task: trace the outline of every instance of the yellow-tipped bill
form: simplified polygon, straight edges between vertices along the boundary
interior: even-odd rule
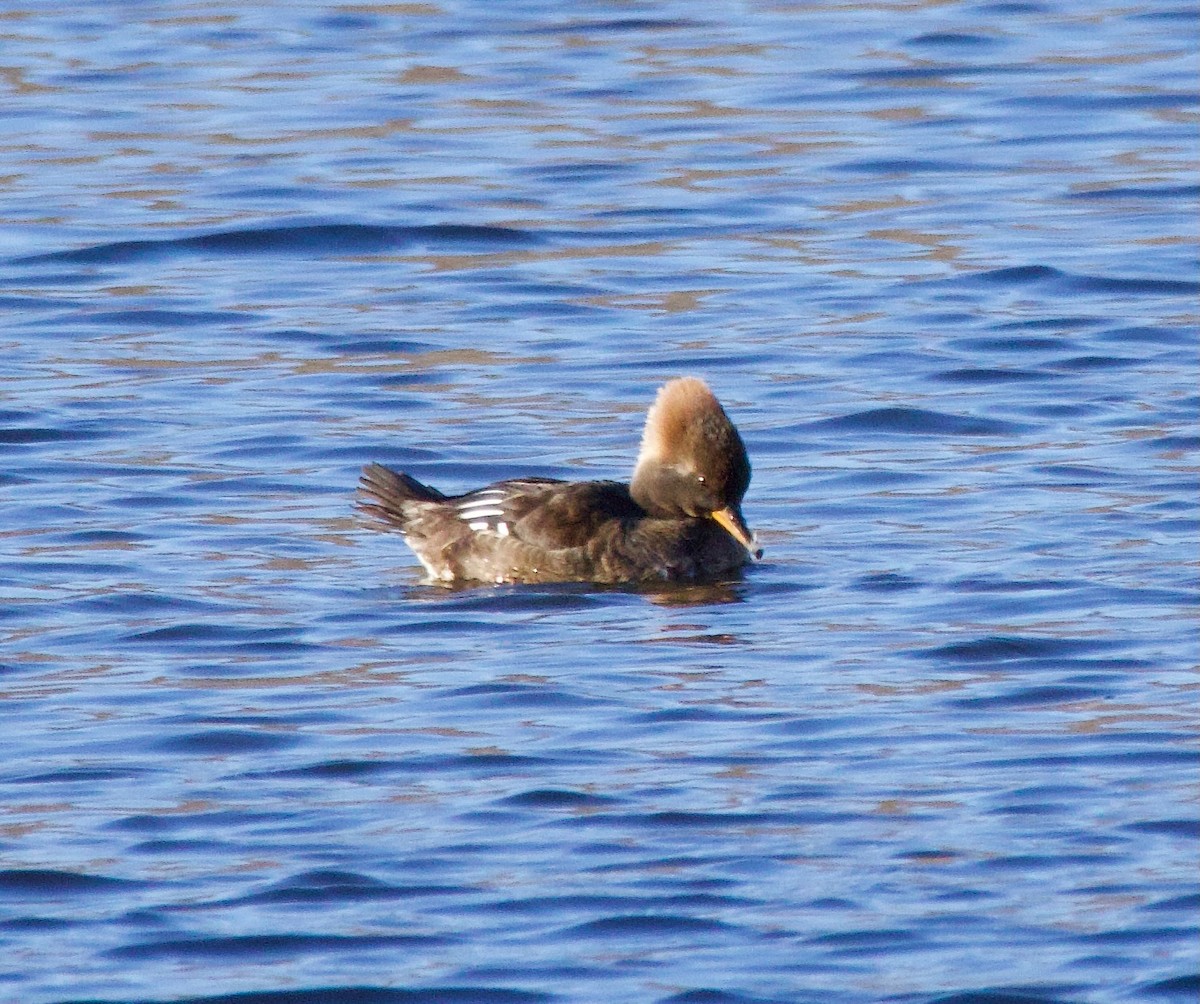
[[[762,551],[758,546],[753,534],[746,525],[740,513],[735,509],[729,507],[715,511],[711,514],[713,519],[747,550],[754,559],[762,558]]]

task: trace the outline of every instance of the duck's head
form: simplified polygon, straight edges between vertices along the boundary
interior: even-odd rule
[[[661,388],[647,418],[630,490],[635,501],[651,515],[670,518],[701,517],[714,519],[756,559],[762,554],[739,509],[750,480],[751,468],[742,439],[711,390],[698,378],[687,377],[670,381]]]

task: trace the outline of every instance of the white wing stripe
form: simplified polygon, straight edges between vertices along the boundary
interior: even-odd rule
[[[465,508],[483,503],[494,503],[507,494],[504,489],[484,489],[475,492],[458,503],[458,508]]]
[[[475,506],[462,508],[459,512],[459,517],[468,521],[500,516],[506,515],[504,510],[490,505],[477,505]]]

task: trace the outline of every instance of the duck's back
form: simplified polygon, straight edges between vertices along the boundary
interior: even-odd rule
[[[570,482],[541,478],[508,479],[459,496],[447,496],[411,477],[378,465],[371,465],[363,472],[362,489],[369,499],[362,508],[400,528],[431,577],[445,581],[467,579],[485,581],[542,581],[592,578],[598,555],[610,548],[644,512],[630,497],[628,487],[612,481]]]

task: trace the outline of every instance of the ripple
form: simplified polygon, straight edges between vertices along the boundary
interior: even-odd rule
[[[565,933],[573,937],[615,937],[653,935],[664,935],[669,936],[725,933],[737,930],[730,925],[719,921],[682,915],[663,914],[639,915],[621,915],[603,918],[570,927]]]
[[[617,800],[612,797],[596,795],[590,793],[559,789],[535,789],[506,797],[501,800],[501,804],[538,809],[588,809],[609,807]]]
[[[74,427],[70,428],[58,427],[9,427],[0,429],[0,445],[36,445],[48,443],[84,441],[104,438],[107,434],[104,430],[86,427]]]
[[[1050,287],[1065,293],[1101,292],[1134,295],[1157,295],[1162,294],[1188,296],[1200,292],[1200,282],[1168,279],[1128,278],[1071,274],[1049,266],[1039,265],[1026,265],[987,270],[974,274],[967,279],[972,283],[1012,287],[1023,287],[1034,285]]]
[[[332,760],[277,770],[247,772],[244,776],[248,778],[280,778],[345,779],[362,778],[384,773],[397,769],[397,764],[384,760]]]
[[[1013,434],[1024,427],[1011,422],[962,416],[909,407],[889,407],[874,409],[811,423],[798,428],[880,432],[904,435],[930,435],[997,436]]]
[[[210,731],[201,731],[160,740],[156,744],[157,748],[167,752],[184,754],[193,753],[204,755],[255,752],[282,749],[295,745],[299,740],[297,736],[259,731],[214,729]]]
[[[90,312],[75,318],[76,323],[92,325],[113,325],[125,328],[134,327],[167,328],[208,327],[246,322],[249,316],[245,313],[226,311],[185,311],[156,308],[139,308],[124,310]]]
[[[1023,687],[1003,694],[956,699],[948,703],[959,707],[983,709],[990,708],[1019,708],[1056,705],[1073,702],[1112,699],[1113,691],[1087,687],[1059,685]]]
[[[1015,382],[1042,381],[1054,378],[1054,374],[1036,370],[1027,370],[991,367],[993,368],[960,368],[943,371],[934,375],[934,379],[952,383],[973,384],[997,384]]]
[[[1142,910],[1152,912],[1172,912],[1176,911],[1194,913],[1200,909],[1200,893],[1190,893],[1180,896],[1174,896],[1164,900],[1160,900],[1141,906]]]
[[[917,158],[882,158],[850,161],[837,165],[838,170],[846,172],[858,172],[890,176],[900,176],[963,172],[968,166],[962,162]],[[948,67],[939,67],[932,69],[870,71],[856,75],[861,79],[886,80],[938,77],[955,74],[956,69]],[[956,72],[966,72],[964,68]]]
[[[1072,997],[1060,997],[1052,990],[1013,988],[997,988],[956,992],[929,998],[926,1004],[1073,1004]]]
[[[1067,193],[1066,197],[1070,199],[1095,201],[1100,200],[1176,199],[1193,200],[1200,195],[1200,185],[1149,185],[1145,186],[1127,185],[1113,185],[1100,188],[1092,188]]]
[[[1117,930],[1099,931],[1077,936],[1077,940],[1099,944],[1117,944],[1160,945],[1164,947],[1178,943],[1189,943],[1194,940],[1196,931],[1194,926],[1158,927],[1153,928],[1132,926]]]
[[[120,832],[147,833],[170,832],[191,829],[212,829],[223,832],[249,825],[284,822],[294,817],[284,812],[245,811],[230,809],[217,811],[168,814],[140,813],[119,817],[106,823],[104,828]]]
[[[148,771],[142,768],[67,768],[3,779],[4,783],[17,784],[54,784],[91,783],[138,778],[146,775]]]
[[[915,580],[896,573],[874,573],[863,577],[856,581],[853,588],[871,592],[897,592],[920,588],[921,583]]]
[[[1115,647],[1116,642],[1082,638],[1043,638],[996,635],[963,642],[958,642],[917,651],[916,655],[926,658],[968,663],[985,663],[1000,662],[1018,659],[1061,659]]]
[[[1170,998],[1182,1001],[1194,1001],[1200,991],[1200,973],[1173,977],[1142,985],[1139,989],[1140,993],[1156,998]]]
[[[235,256],[270,254],[310,255],[314,252],[329,255],[367,254],[421,247],[469,250],[538,246],[542,239],[532,232],[505,227],[458,224],[444,224],[409,226],[376,226],[361,224],[323,224],[319,225],[296,225],[223,231],[187,237],[153,240],[121,241],[12,259],[10,263],[19,265],[49,263],[110,264],[154,260],[188,254]]]
[[[270,934],[237,936],[182,938],[132,944],[109,950],[105,955],[119,959],[138,959],[171,958],[175,959],[260,957],[365,950],[377,948],[398,949],[449,943],[455,939],[440,935],[326,935]]]
[[[541,1004],[554,1000],[553,996],[544,993],[486,986],[378,987],[350,984],[323,987],[273,991],[250,991],[212,996],[170,997],[170,1004]],[[168,998],[129,1000],[126,1004],[168,1004]],[[95,1004],[95,1002],[69,1001],[62,1004]]]
[[[102,893],[118,893],[142,886],[140,882],[106,876],[50,869],[0,869],[0,890],[16,896],[40,896],[57,897],[67,895]]]
[[[872,930],[846,931],[822,935],[807,939],[807,944],[830,951],[834,954],[845,955],[853,955],[878,952],[886,953],[910,951],[922,944],[925,940],[913,931],[901,929],[876,929]]]
[[[930,32],[909,39],[907,44],[917,46],[936,48],[982,48],[996,46],[1000,40],[994,37],[976,34],[949,32]]]
[[[414,898],[459,895],[472,891],[464,886],[426,883],[396,884],[382,881],[354,872],[320,868],[286,878],[261,891],[230,899],[191,903],[174,908],[179,911],[222,910],[235,906],[259,904],[296,904],[406,901]]]
[[[1124,828],[1135,832],[1178,837],[1194,841],[1200,837],[1200,820],[1192,819],[1161,819],[1136,822],[1129,824]],[[1200,767],[1200,753],[1196,754],[1196,765]]]
[[[956,591],[990,593],[1056,592],[1079,588],[1083,583],[1077,580],[1040,579],[1026,580],[1009,580],[989,578],[968,578],[955,580],[952,584]]]
[[[1101,355],[1087,355],[1052,361],[1047,364],[1056,369],[1071,371],[1080,371],[1123,368],[1141,363],[1143,360],[1131,357],[1124,357]]]
[[[544,27],[526,29],[522,34],[541,35],[552,35],[582,33],[613,33],[670,30],[677,30],[687,28],[704,28],[709,26],[708,22],[683,19],[631,17],[604,19],[570,18],[563,23]]]

